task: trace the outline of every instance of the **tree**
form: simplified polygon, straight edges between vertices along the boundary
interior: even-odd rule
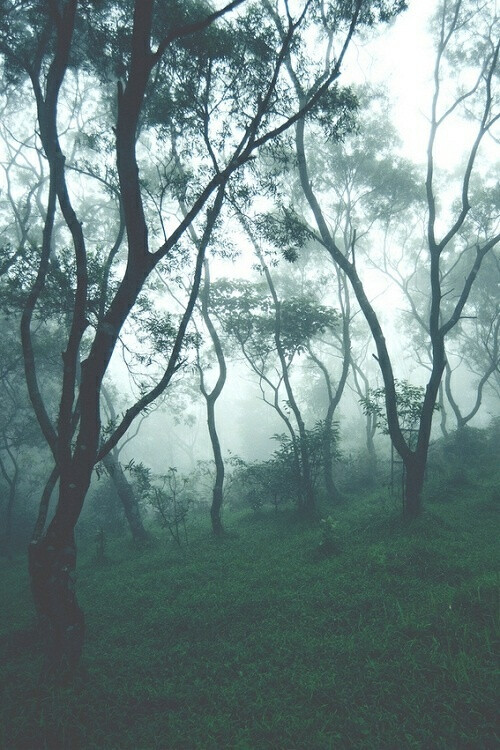
[[[133,488],[127,478],[120,462],[120,452],[131,438],[121,441],[120,446],[113,447],[102,459],[102,463],[114,486],[123,508],[134,542],[143,544],[149,540],[150,536],[144,527],[138,501]],[[102,393],[108,412],[111,425],[117,422],[117,417],[112,398],[108,388],[103,384]],[[139,422],[137,429],[139,429],[141,422]]]
[[[340,317],[341,325],[330,325],[328,333],[333,334],[333,344],[340,354],[341,362],[341,371],[335,386],[329,368],[314,348],[313,340],[309,340],[307,344],[307,352],[310,358],[320,370],[323,376],[327,393],[327,408],[323,423],[322,451],[325,486],[328,499],[336,503],[342,502],[342,496],[337,487],[333,475],[333,455],[334,417],[343,395],[350,369],[353,365],[351,354],[351,317],[349,291],[341,274],[337,274],[338,290],[337,298],[340,305]]]
[[[494,387],[495,378],[499,383],[500,365],[500,304],[498,298],[498,285],[500,281],[500,260],[492,255],[486,258],[471,295],[467,318],[462,320],[454,340],[448,347],[448,356],[445,364],[444,385],[447,398],[456,420],[457,430],[461,431],[478,413],[482,405],[485,388],[490,384]],[[474,377],[472,402],[468,409],[464,410],[454,392],[453,377],[456,370],[464,364]],[[453,367],[452,358],[459,363]]]
[[[226,335],[230,337],[257,378],[263,401],[275,411],[283,422],[290,437],[295,470],[295,487],[299,512],[311,516],[315,511],[315,500],[311,470],[310,447],[305,423],[292,375],[294,361],[306,353],[307,347],[317,337],[337,324],[337,313],[331,308],[318,304],[313,297],[305,295],[288,297],[278,292],[270,267],[257,240],[254,245],[259,264],[259,268],[266,281],[237,281],[222,280],[213,286],[213,309],[221,324]]]
[[[313,123],[308,152],[308,165],[318,191],[324,194],[327,205],[329,230],[344,254],[367,260],[363,245],[374,226],[382,225],[386,231],[404,213],[406,222],[411,210],[413,226],[416,212],[421,205],[423,194],[416,181],[417,171],[408,161],[393,153],[399,139],[388,117],[388,102],[383,93],[367,87],[336,92],[336,105],[341,111],[337,120],[310,117]],[[310,231],[307,201],[301,188],[299,176],[291,179],[290,170],[297,166],[294,154],[281,155],[285,168],[279,163],[262,166],[279,184],[279,196],[272,211],[263,218],[266,239],[295,263],[300,262],[304,268],[309,267],[306,285],[311,286],[312,266],[316,272],[320,267],[314,233]],[[335,335],[333,343],[343,364],[335,390],[329,370],[308,345],[309,356],[322,373],[328,394],[328,406],[324,422],[325,427],[324,456],[325,481],[328,496],[334,499],[340,496],[333,480],[328,443],[335,411],[339,404],[351,369],[359,398],[363,396],[360,380],[363,374],[352,353],[353,318],[358,314],[358,307],[351,308],[351,294],[345,272],[328,258],[328,270],[323,273],[322,284],[334,298],[339,310],[341,324],[330,332]],[[375,429],[375,414],[366,412],[367,446],[371,463],[375,464],[373,437]],[[323,138],[317,124],[328,127],[328,136]],[[335,284],[327,284],[333,267],[335,274]],[[369,263],[374,260],[370,252]]]
[[[221,536],[224,532],[221,515],[224,496],[224,483],[225,469],[215,417],[215,406],[226,382],[227,370],[225,358],[220,338],[212,320],[210,312],[210,272],[208,260],[204,261],[204,283],[201,295],[201,315],[208,332],[217,360],[218,372],[215,384],[210,390],[207,384],[205,373],[201,363],[199,346],[197,350],[197,367],[199,375],[200,390],[205,400],[207,412],[207,423],[215,464],[215,474],[210,512],[213,533],[217,536]]]
[[[7,487],[2,533],[2,540],[6,554],[10,556],[12,549],[12,534],[17,502],[20,496],[26,500],[32,498],[33,490],[43,476],[47,462],[46,445],[37,423],[33,421],[32,409],[23,379],[23,362],[22,353],[16,330],[19,322],[19,315],[12,312],[1,317],[3,335],[0,340],[0,473]],[[56,377],[56,359],[54,355],[54,345],[57,338],[57,329],[45,325],[43,330],[39,331],[38,349],[37,354],[41,365],[40,380],[48,401],[54,405],[54,391],[53,384]],[[8,294],[4,298],[4,305],[8,300]],[[24,469],[25,463],[30,469]]]
[[[467,311],[447,336],[444,379],[440,384],[438,399],[441,412],[441,428],[444,435],[448,435],[445,393],[459,429],[471,421],[481,408],[485,386],[492,382],[498,369],[498,350],[499,308],[497,300],[497,291],[500,268],[498,258],[491,252],[484,259],[468,298]],[[430,338],[428,296],[426,292],[428,272],[424,261],[426,242],[416,240],[408,222],[398,226],[396,217],[396,230],[401,249],[399,254],[389,253],[388,246],[394,242],[389,221],[384,228],[384,245],[382,259],[378,262],[371,256],[370,260],[384,272],[401,291],[409,306],[401,317],[413,344],[414,356],[421,366],[431,372],[432,350]],[[451,243],[450,262],[441,265],[441,286],[450,291],[444,295],[441,304],[442,316],[444,320],[453,314],[454,302],[453,291],[460,288],[467,274],[468,250],[476,244],[478,236],[487,239],[497,234],[500,227],[500,206],[497,185],[486,175],[476,174],[471,182],[471,210],[469,223],[462,226],[455,242]],[[464,375],[466,366],[476,379],[473,400],[469,409],[464,413],[453,393],[453,373],[457,370]]]
[[[294,16],[285,3],[280,34],[265,7],[234,0],[214,10],[204,3],[156,3],[151,0],[83,4],[76,0],[1,4],[0,45],[7,84],[31,87],[41,148],[48,167],[48,183],[43,194],[41,245],[32,251],[37,272],[20,321],[26,378],[33,409],[55,460],[60,478],[57,508],[44,534],[30,546],[30,575],[34,599],[47,646],[48,662],[56,675],[78,665],[84,641],[84,614],[76,598],[73,577],[76,561],[74,529],[84,502],[94,466],[117,444],[135,417],[166,388],[178,366],[184,336],[198,292],[205,253],[230,178],[253,158],[256,151],[273,142],[318,103],[339,75],[345,51],[359,23],[375,21],[372,8],[385,15],[388,3],[357,0],[347,13],[343,2],[334,3],[319,21],[326,46],[336,33],[341,38],[338,58],[317,76],[312,65],[305,71],[309,92],[298,109],[291,104],[284,62],[292,47],[296,55],[305,44],[303,28],[316,22],[320,4],[307,0]],[[149,275],[164,262],[173,262],[187,228],[195,222],[200,224],[200,245],[192,266],[191,294],[175,338],[167,368],[156,385],[128,408],[112,435],[101,441],[100,399],[102,383],[121,332]],[[126,237],[125,256],[119,257],[120,239],[104,252],[93,244],[78,213],[78,185],[70,178],[67,145],[95,144],[94,132],[80,133],[74,142],[62,128],[61,96],[80,76],[92,83],[92,94],[111,121],[116,104],[115,140],[103,139],[94,162],[104,161],[115,177],[114,183]],[[62,250],[55,231],[57,218],[61,223],[72,276],[71,300],[65,300],[70,327],[64,347],[57,420],[50,419],[39,387],[32,329],[40,299],[53,271],[51,257]],[[139,163],[145,144],[157,160],[157,170],[163,181],[163,199],[174,202],[180,197],[188,206],[188,215],[170,225],[156,251],[151,249],[151,237],[162,228],[148,226],[146,211],[147,178],[141,183]],[[93,306],[90,270],[96,264],[107,292],[98,311]],[[174,150],[186,161],[187,182],[175,170]],[[113,269],[116,279],[108,288],[107,284]],[[229,20],[228,14],[239,7],[241,11]],[[117,80],[115,100],[111,83]]]
[[[479,148],[498,120],[494,88],[498,74],[499,35],[497,19],[493,17],[493,9],[458,0],[441,4],[438,14],[438,33],[425,186],[427,207],[427,248],[428,286],[431,298],[428,321],[431,356],[431,369],[420,414],[416,447],[412,449],[405,438],[398,414],[398,405],[393,367],[379,318],[365,291],[356,262],[355,241],[344,253],[333,234],[310,172],[304,119],[296,124],[296,152],[301,185],[315,223],[314,236],[348,277],[360,306],[370,328],[377,350],[377,357],[384,383],[385,403],[390,438],[405,464],[406,475],[404,512],[407,517],[413,518],[421,511],[422,493],[434,409],[445,364],[445,339],[461,318],[472,288],[484,258],[500,241],[498,233],[485,237],[476,232],[476,243],[461,248],[466,268],[465,279],[455,297],[451,312],[446,316],[442,302],[447,293],[443,285],[443,265],[464,228],[473,222],[471,176],[477,164]],[[459,200],[440,216],[437,199],[436,146],[438,133],[460,110],[475,121],[475,134],[468,152],[458,188]],[[463,54],[476,73],[475,83],[452,94],[443,91],[442,78],[445,66],[453,64],[459,54]],[[308,94],[295,72],[290,57],[287,65],[294,82],[299,102]],[[446,216],[448,229],[441,230]]]
[[[309,449],[304,421],[292,387],[290,376],[290,368],[294,357],[298,354],[305,343],[318,329],[314,326],[310,329],[311,317],[307,315],[308,311],[303,300],[294,305],[295,300],[288,300],[287,309],[283,307],[276,290],[270,270],[259,245],[255,239],[246,221],[242,218],[242,224],[253,243],[256,254],[265,277],[272,301],[272,315],[274,347],[279,360],[281,378],[284,385],[287,398],[287,405],[294,416],[298,432],[298,440],[292,440],[292,444],[295,450],[298,442],[296,461],[299,468],[299,510],[308,515],[312,515],[315,508],[315,502],[310,461]],[[308,332],[304,334],[304,320]],[[320,322],[317,327],[322,331]]]

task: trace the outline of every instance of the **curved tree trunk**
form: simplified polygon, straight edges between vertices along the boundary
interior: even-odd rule
[[[210,274],[208,260],[204,260],[204,285],[201,295],[201,310],[203,319],[209,333],[216,355],[219,371],[217,380],[211,392],[207,390],[201,365],[198,358],[198,367],[200,379],[200,389],[205,399],[207,407],[207,422],[214,458],[216,474],[214,483],[210,513],[213,533],[217,536],[222,536],[224,532],[222,521],[223,489],[225,470],[215,418],[215,404],[221,393],[226,382],[227,370],[224,354],[219,336],[211,319],[209,311],[210,295]]]
[[[222,536],[224,532],[222,521],[223,491],[225,468],[216,427],[214,402],[207,400],[207,421],[213,452],[216,472],[213,490],[210,512],[213,533],[217,536]]]
[[[441,382],[439,388],[438,399],[440,414],[440,427],[443,437],[448,437],[449,433],[447,426],[447,415],[444,398],[444,389],[443,382]]]
[[[143,524],[137,498],[131,485],[127,479],[113,449],[101,460],[112,481],[123,507],[124,511],[134,542],[142,544],[148,541],[150,537]]]
[[[275,311],[274,328],[274,336],[278,357],[280,361],[281,371],[289,405],[294,415],[299,435],[298,444],[299,448],[300,466],[299,482],[300,490],[299,512],[307,516],[314,515],[316,504],[312,478],[311,467],[305,424],[291,385],[289,370],[290,364],[286,359],[281,339],[281,306],[271,274],[259,246],[255,241],[245,221],[240,218],[249,236],[252,240],[258,258],[263,270],[273,301]]]
[[[80,659],[84,643],[85,621],[83,612],[78,603],[75,592],[75,573],[77,552],[74,534],[74,526],[90,482],[82,481],[78,484],[61,480],[60,485],[58,506],[55,514],[45,534],[37,540],[31,541],[28,551],[28,562],[32,593],[45,652],[45,672],[51,675],[58,681],[69,679],[75,671]]]

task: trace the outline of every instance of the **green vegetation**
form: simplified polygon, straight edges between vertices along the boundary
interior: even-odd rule
[[[226,513],[225,525],[233,532],[221,540],[211,537],[208,513],[197,513],[190,519],[189,546],[179,547],[158,529],[156,542],[141,550],[133,549],[120,538],[107,535],[105,560],[98,562],[95,534],[80,541],[79,594],[87,615],[87,641],[83,672],[73,686],[41,689],[39,646],[33,639],[33,614],[25,556],[1,563],[2,611],[0,657],[2,685],[0,747],[10,750],[53,748],[112,750],[266,748],[317,750],[331,748],[497,748],[494,730],[495,685],[494,641],[498,628],[499,583],[495,555],[495,484],[481,485],[476,481],[427,503],[426,513],[412,524],[401,522],[400,510],[376,495],[353,499],[324,522],[299,523],[291,510]],[[325,554],[325,538],[335,539]]]

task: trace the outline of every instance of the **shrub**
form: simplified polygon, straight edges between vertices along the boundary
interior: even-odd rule
[[[188,478],[178,474],[176,467],[170,467],[167,474],[157,477],[157,481],[161,481],[161,486],[152,484],[148,494],[149,503],[156,513],[160,524],[163,528],[167,529],[175,543],[180,547],[184,543],[188,544],[187,519],[192,503],[192,498],[187,489]]]

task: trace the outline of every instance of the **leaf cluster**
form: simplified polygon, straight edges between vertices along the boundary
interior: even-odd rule
[[[411,384],[405,380],[395,380],[397,410],[402,430],[410,431],[418,429],[425,393],[425,388]],[[383,434],[389,434],[385,405],[385,387],[369,389],[368,394],[359,399],[364,415],[374,415]],[[439,405],[435,404],[434,410],[439,410]]]

